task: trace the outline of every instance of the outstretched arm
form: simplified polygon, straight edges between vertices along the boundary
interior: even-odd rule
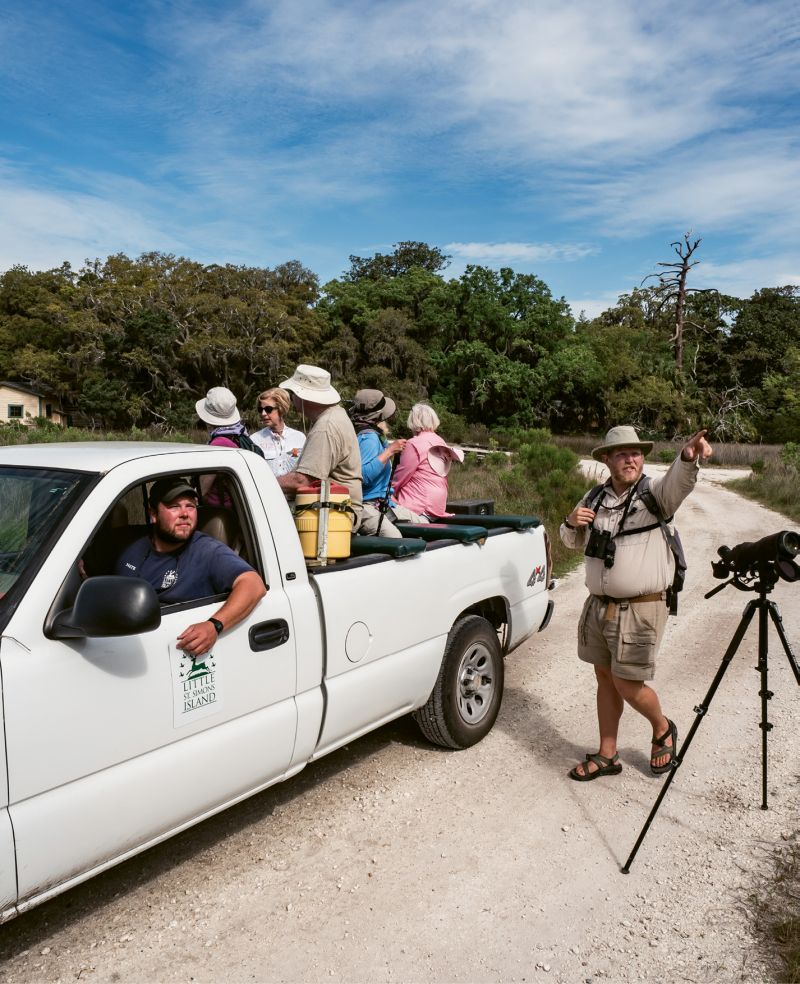
[[[706,438],[707,430],[703,429],[695,434],[684,446],[681,452],[681,456],[682,460],[689,462],[697,460],[703,461],[710,457],[713,453],[712,448]]]
[[[699,474],[699,463],[712,455],[712,448],[705,436],[707,432],[704,428],[688,440],[665,474],[652,482],[651,489],[664,516],[670,516],[675,512],[686,497],[693,489]]]

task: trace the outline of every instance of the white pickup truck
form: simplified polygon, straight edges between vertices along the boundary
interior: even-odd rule
[[[5,920],[303,768],[307,763],[398,716],[413,712],[425,736],[448,747],[467,748],[491,730],[503,695],[503,657],[532,633],[545,627],[551,616],[549,550],[545,531],[534,518],[484,517],[421,531],[409,529],[403,541],[353,538],[357,556],[309,572],[302,555],[291,512],[267,464],[252,452],[190,445],[101,443],[0,447],[0,668],[2,684],[0,743],[0,920]],[[111,576],[118,552],[145,531],[148,486],[160,476],[183,476],[196,485],[211,473],[224,475],[233,501],[230,510],[200,506],[198,527],[226,541],[259,571],[269,589],[250,616],[219,638],[210,654],[194,662],[175,646],[184,627],[214,614],[223,596],[161,607],[153,589],[139,578]]]

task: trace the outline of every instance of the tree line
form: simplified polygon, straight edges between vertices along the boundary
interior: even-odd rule
[[[112,430],[134,427],[185,430],[194,421],[194,403],[211,385],[226,385],[238,394],[242,408],[253,406],[257,393],[290,375],[296,363],[309,362],[328,368],[345,397],[361,387],[386,389],[402,407],[425,398],[451,418],[496,429],[545,427],[562,434],[601,430],[620,421],[633,423],[649,436],[668,438],[708,426],[716,439],[785,442],[800,435],[800,287],[763,288],[744,300],[713,292],[669,291],[665,282],[633,289],[599,317],[574,319],[567,303],[535,275],[471,265],[460,277],[447,277],[448,256],[428,244],[405,241],[388,254],[350,258],[350,269],[326,284],[297,260],[269,268],[211,264],[154,252],[131,258],[119,253],[74,269],[68,264],[42,273],[18,265],[0,275],[0,376],[51,394],[87,424]],[[680,317],[680,358],[676,358],[676,312]]]

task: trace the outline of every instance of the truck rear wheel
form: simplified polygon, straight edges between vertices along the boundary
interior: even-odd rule
[[[478,742],[491,730],[499,711],[502,700],[504,681],[504,664],[502,651],[496,632],[487,620],[471,614],[458,621],[449,634],[437,681],[426,704],[413,714],[425,738],[436,744],[449,748],[464,749]]]

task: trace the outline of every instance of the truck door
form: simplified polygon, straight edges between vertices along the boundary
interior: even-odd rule
[[[0,920],[6,914],[13,913],[17,897],[16,864],[15,864],[13,835],[8,808],[8,789],[4,735],[2,716],[2,701],[0,701],[0,764],[0,823]]]
[[[47,886],[78,880],[273,782],[288,769],[296,734],[294,629],[263,509],[247,506],[258,501],[252,478],[237,454],[231,454],[226,476],[234,491],[246,550],[270,589],[247,620],[221,635],[208,657],[194,663],[176,648],[176,638],[188,624],[207,619],[219,609],[222,599],[204,599],[164,609],[158,630],[117,638],[57,639],[46,636],[43,624],[56,596],[96,534],[98,517],[109,516],[112,503],[131,502],[132,491],[160,474],[154,471],[143,477],[141,460],[117,467],[92,491],[65,534],[58,540],[7,626],[0,651],[5,690],[10,814],[15,834],[20,900],[36,895]],[[209,457],[186,452],[166,471],[163,457],[151,461],[165,473],[186,475],[208,467]]]

